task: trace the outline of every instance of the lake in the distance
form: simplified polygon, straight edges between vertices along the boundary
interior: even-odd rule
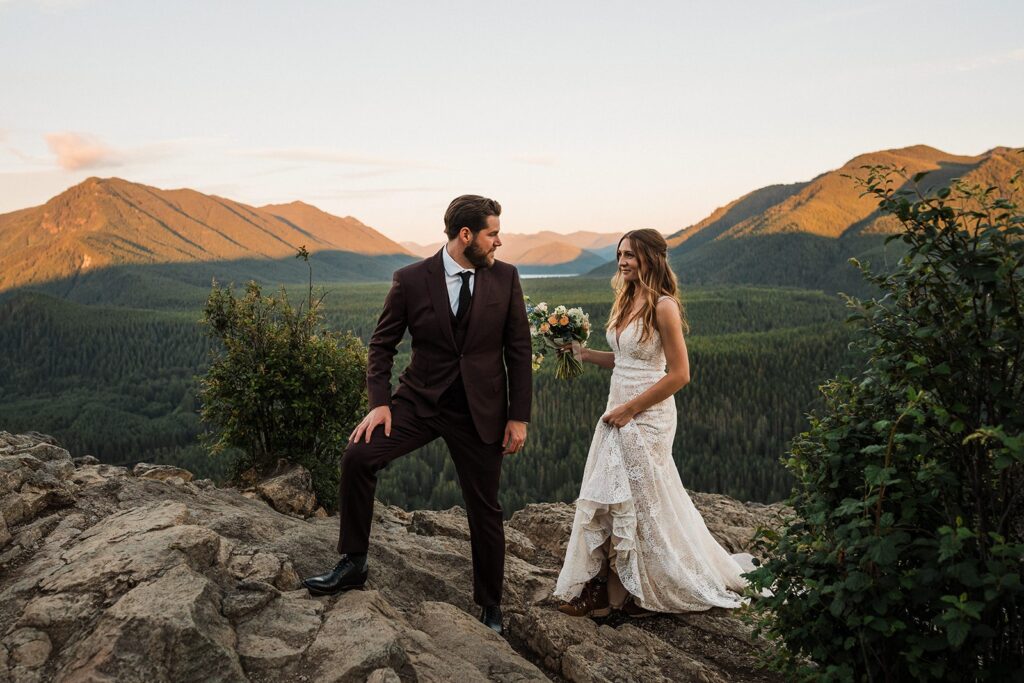
[[[523,279],[551,278],[556,278],[575,277],[579,275],[577,273],[565,274],[528,274],[520,273],[520,278]]]

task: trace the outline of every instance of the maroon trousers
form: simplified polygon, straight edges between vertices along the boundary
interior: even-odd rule
[[[466,508],[470,530],[474,583],[474,601],[482,606],[499,605],[502,597],[505,546],[502,509],[498,501],[498,494],[503,448],[501,442],[486,444],[480,439],[466,405],[459,380],[441,401],[439,415],[425,418],[417,416],[411,403],[398,398],[392,402],[392,428],[390,437],[385,436],[382,426],[373,431],[370,442],[349,443],[341,461],[341,477],[339,489],[340,533],[338,549],[340,553],[366,553],[368,549],[377,472],[394,460],[441,436],[447,445],[456,469]]]

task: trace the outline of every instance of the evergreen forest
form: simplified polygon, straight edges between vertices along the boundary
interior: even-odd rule
[[[52,434],[75,455],[93,454],[106,463],[130,465],[140,461],[177,464],[205,477],[223,480],[231,469],[226,454],[213,458],[202,444],[196,378],[208,364],[212,344],[198,319],[209,289],[164,279],[150,305],[117,287],[86,305],[34,291],[13,291],[0,298],[0,429],[15,432],[33,430]],[[685,484],[692,490],[723,493],[742,500],[775,501],[787,496],[792,481],[780,462],[791,438],[807,428],[806,415],[818,398],[817,386],[852,364],[845,310],[839,298],[816,291],[748,286],[689,286],[682,293],[692,331],[687,338],[693,381],[675,397],[680,415],[673,453]],[[610,372],[588,365],[583,376],[570,381],[555,380],[550,361],[534,374],[534,405],[527,447],[504,464],[501,499],[507,514],[532,502],[574,500],[593,431],[605,407]],[[462,503],[455,474],[442,440],[390,465],[379,480],[378,497],[408,509],[448,507]],[[603,329],[613,296],[606,277],[525,279],[523,288],[533,301],[584,307],[595,327],[590,346],[607,350]],[[369,340],[389,283],[325,283],[324,315],[330,328]],[[394,381],[409,358],[404,344],[396,361]],[[299,287],[286,289],[297,300]]]

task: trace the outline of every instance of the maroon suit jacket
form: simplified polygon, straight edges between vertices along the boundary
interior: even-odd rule
[[[461,353],[457,348],[451,322],[450,306],[441,251],[433,256],[396,271],[380,317],[369,344],[367,381],[370,408],[390,404],[392,367],[397,346],[408,328],[411,336],[412,357],[409,365],[401,375],[394,395],[411,401],[420,417],[437,415],[439,399],[460,371],[475,428],[483,442],[492,443],[502,439],[507,420],[529,421],[532,397],[532,355],[530,334],[518,272],[509,264],[497,260],[491,268],[476,268],[469,322]]]

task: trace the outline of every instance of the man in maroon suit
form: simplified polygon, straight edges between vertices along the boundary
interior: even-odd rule
[[[445,440],[455,465],[466,506],[471,538],[475,601],[483,607],[481,621],[501,633],[501,601],[505,552],[502,509],[497,498],[502,457],[519,451],[525,442],[532,397],[531,340],[518,273],[514,267],[494,259],[500,243],[500,206],[495,200],[467,194],[452,201],[445,215],[445,230],[449,240],[436,255],[397,271],[369,346],[367,383],[370,412],[354,430],[341,462],[339,552],[343,556],[333,571],[303,581],[313,594],[331,594],[364,585],[368,572],[367,556],[377,472],[395,459],[439,437]],[[392,396],[390,387],[394,354],[407,329],[411,334],[412,358]]]

